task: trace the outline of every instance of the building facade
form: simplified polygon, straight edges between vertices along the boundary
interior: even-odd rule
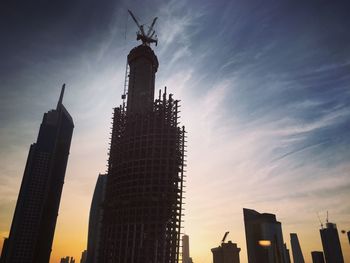
[[[240,263],[240,260],[239,253],[241,249],[237,247],[237,244],[230,241],[226,242],[228,243],[223,243],[218,247],[211,249],[213,256],[213,263]]]
[[[190,259],[189,248],[189,236],[187,235],[183,235],[182,238],[182,262],[184,263],[188,263]]]
[[[89,218],[88,241],[87,248],[86,263],[98,263],[98,250],[100,242],[101,230],[102,225],[103,211],[102,206],[104,201],[107,175],[105,174],[99,174],[96,184],[91,204]]]
[[[48,263],[50,257],[51,249],[57,218],[68,158],[72,135],[74,126],[72,118],[62,103],[64,88],[63,84],[60,98],[56,109],[45,113],[40,128],[38,137],[36,143],[31,145],[14,214],[9,237],[7,251],[6,263]]]
[[[183,235],[182,238],[182,263],[192,263],[192,258],[190,257],[189,240],[189,236],[187,235]]]
[[[274,214],[264,213],[260,213],[254,210],[244,208],[243,210],[246,236],[248,259],[249,263],[287,263],[286,254],[284,245],[282,232],[281,223],[276,220],[276,216]]]
[[[324,228],[320,229],[320,233],[322,242],[323,249],[326,263],[344,263],[344,261],[341,247],[339,237],[338,231],[336,225],[336,224],[328,222],[326,224],[326,228]]]
[[[305,263],[301,248],[298,237],[296,233],[291,233],[290,235],[291,249],[292,247],[293,262],[296,263]]]
[[[102,234],[98,262],[129,263],[152,263],[157,262],[175,263],[179,262],[180,232],[182,217],[182,195],[185,159],[185,128],[179,126],[179,101],[173,99],[172,94],[167,94],[166,88],[154,101],[155,74],[158,68],[158,60],[152,49],[145,43],[131,50],[128,56],[128,64],[130,68],[127,101],[127,107],[124,103],[119,107],[115,108],[114,113],[105,199],[103,206]]]
[[[2,250],[1,254],[0,263],[5,263],[5,261],[7,254],[8,238],[4,238]]]
[[[285,256],[286,263],[291,263],[290,254],[288,247],[287,249],[287,245],[285,242],[284,246]]]
[[[321,251],[312,251],[311,254],[312,258],[312,262],[315,263],[325,263],[324,258],[323,252]]]
[[[86,263],[87,261],[86,262],[87,258],[87,250],[84,250],[82,253],[80,261],[80,263]]]

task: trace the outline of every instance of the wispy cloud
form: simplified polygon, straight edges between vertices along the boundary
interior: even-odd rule
[[[42,113],[54,106],[60,85],[66,81],[68,87],[65,102],[76,123],[58,224],[58,244],[68,238],[62,232],[77,213],[84,215],[84,222],[74,229],[69,228],[70,237],[81,235],[79,248],[66,248],[64,253],[79,254],[85,245],[88,210],[97,174],[105,171],[112,108],[119,105],[124,81],[126,55],[136,43],[134,22],[127,18],[126,8],[134,9],[144,23],[155,16],[159,17],[156,28],[160,44],[154,49],[160,63],[156,83],[157,89],[166,86],[176,99],[181,99],[181,120],[188,132],[188,168],[185,231],[191,235],[191,252],[195,261],[210,262],[210,249],[218,243],[220,236],[216,233],[231,230],[233,239],[242,249],[241,256],[245,260],[245,245],[241,207],[248,207],[267,212],[274,212],[282,221],[285,232],[296,231],[309,236],[308,243],[318,244],[316,212],[330,209],[335,219],[345,227],[350,227],[344,218],[350,217],[349,197],[350,141],[347,135],[350,127],[349,50],[343,43],[350,43],[347,32],[348,14],[336,4],[331,6],[320,4],[269,1],[262,3],[251,1],[188,2],[181,1],[121,3],[109,2],[107,11],[103,11],[104,7],[96,4],[79,11],[83,17],[68,16],[69,29],[65,29],[60,18],[54,27],[48,22],[46,31],[34,32],[27,49],[17,47],[3,56],[7,66],[0,65],[0,75],[4,80],[1,86],[0,145],[4,152],[0,156],[1,192],[0,207],[2,211],[13,205],[19,186],[29,144],[34,141]],[[51,40],[48,32],[60,39]],[[84,11],[89,14],[87,21],[83,15]],[[63,256],[54,251],[54,257]]]

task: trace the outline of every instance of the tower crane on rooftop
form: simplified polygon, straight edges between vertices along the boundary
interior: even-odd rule
[[[137,33],[137,40],[141,40],[143,45],[150,46],[151,43],[155,43],[156,47],[157,46],[158,40],[156,34],[155,36],[155,31],[153,28],[155,24],[158,17],[155,17],[152,22],[152,23],[147,32],[145,34],[144,25],[140,25],[137,20],[133,13],[129,10],[128,11],[129,13],[132,18],[136,24],[139,29],[139,30]]]
[[[229,231],[225,232],[225,233],[221,241],[221,243],[222,245],[225,241],[229,233]]]

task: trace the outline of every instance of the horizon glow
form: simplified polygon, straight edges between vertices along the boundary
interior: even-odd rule
[[[329,210],[329,221],[337,224],[345,262],[350,263],[350,247],[346,237],[340,230],[350,230],[350,138],[348,134],[350,126],[350,60],[348,3],[337,1],[331,4],[319,3],[233,1],[193,1],[189,3],[182,1],[154,2],[107,1],[103,6],[93,1],[87,3],[70,3],[64,1],[51,7],[36,2],[32,7],[24,6],[9,7],[8,13],[0,18],[7,27],[1,29],[8,38],[4,40],[1,52],[0,73],[1,80],[0,115],[0,232],[2,237],[8,234],[30,144],[35,141],[43,113],[56,106],[61,84],[67,84],[63,103],[74,119],[75,126],[50,263],[57,263],[61,257],[72,256],[80,260],[81,252],[86,249],[88,217],[92,195],[98,174],[106,171],[109,137],[112,108],[120,105],[123,89],[126,57],[131,48],[139,44],[135,39],[136,28],[125,10],[130,8],[144,23],[158,15],[156,27],[160,45],[153,47],[160,63],[156,79],[157,90],[166,87],[181,103],[181,124],[185,125],[188,133],[187,179],[184,232],[190,236],[190,254],[195,262],[209,263],[213,260],[210,249],[219,245],[223,233],[230,231],[229,240],[239,245],[241,263],[247,260],[242,207],[251,208],[261,212],[274,213],[282,224],[284,240],[290,250],[289,233],[297,232],[306,263],[311,263],[311,250],[322,250],[317,212],[324,222]]]

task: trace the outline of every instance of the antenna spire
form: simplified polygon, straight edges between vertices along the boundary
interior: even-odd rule
[[[65,88],[65,84],[63,84],[62,87],[58,103],[57,104],[57,109],[61,104],[62,106],[62,102],[64,94]]]
[[[318,218],[320,223],[321,229],[323,229],[323,224],[320,218],[319,213],[317,213]]]

